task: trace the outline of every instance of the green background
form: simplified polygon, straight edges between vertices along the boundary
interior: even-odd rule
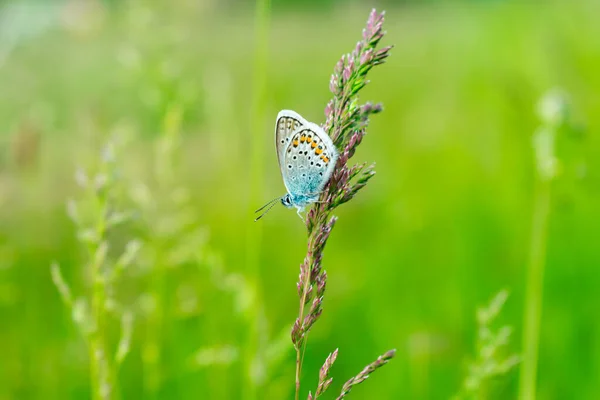
[[[535,104],[547,90],[560,86],[569,96],[579,140],[560,142],[561,174],[553,184],[544,285],[538,380],[539,399],[592,399],[600,397],[600,249],[599,164],[600,94],[600,3],[593,0],[570,1],[400,2],[274,2],[266,28],[268,39],[257,44],[254,5],[238,2],[9,3],[0,13],[0,399],[90,399],[86,345],[52,283],[49,265],[56,260],[76,296],[90,293],[85,254],[65,210],[65,200],[83,196],[73,179],[77,166],[92,167],[101,142],[113,134],[130,138],[118,156],[120,205],[136,210],[136,218],[110,237],[117,249],[133,237],[145,242],[141,254],[116,289],[115,300],[136,313],[131,350],[119,373],[121,398],[201,399],[208,398],[292,398],[295,360],[288,332],[299,310],[295,285],[306,248],[305,228],[294,212],[278,206],[256,224],[251,211],[284,192],[273,144],[273,121],[279,109],[295,109],[310,121],[323,122],[330,74],[340,55],[353,49],[372,6],[387,8],[383,45],[395,44],[389,62],[374,69],[360,99],[384,102],[385,112],[375,116],[354,160],[377,162],[377,175],[358,196],[335,212],[340,217],[325,250],[324,265],[329,277],[323,315],[309,334],[302,389],[315,388],[319,369],[328,353],[339,347],[331,399],[343,382],[389,348],[398,348],[396,358],[347,397],[357,399],[446,399],[458,392],[476,353],[476,310],[504,288],[511,294],[496,324],[515,328],[506,354],[520,353],[536,166],[530,139],[540,123]],[[485,384],[484,398],[517,398],[517,368]],[[156,142],[173,130],[181,134],[181,145],[174,150],[173,171],[156,161]],[[154,384],[143,356],[147,340],[159,343],[161,358]],[[159,206],[142,208],[134,201],[143,184]],[[198,350],[218,356],[202,365],[192,358]],[[256,47],[267,51],[267,62],[255,64]],[[168,125],[173,112],[182,114],[179,128]],[[179,202],[176,188],[186,188],[190,197]],[[111,335],[118,337],[118,319],[113,317]],[[265,96],[255,94],[263,76]],[[250,363],[255,353],[265,362]]]

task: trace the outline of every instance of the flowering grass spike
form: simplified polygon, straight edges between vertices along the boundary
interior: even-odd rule
[[[304,261],[301,265],[297,288],[300,299],[299,314],[292,328],[291,336],[296,352],[296,400],[300,395],[300,385],[303,349],[308,333],[321,314],[327,279],[327,275],[322,266],[322,257],[324,248],[337,219],[332,213],[338,206],[352,199],[368,182],[375,175],[374,164],[347,165],[365,135],[370,116],[382,111],[382,105],[369,103],[359,104],[357,94],[369,82],[366,78],[369,71],[375,66],[383,63],[390,53],[391,45],[377,50],[377,46],[385,33],[382,29],[385,14],[372,9],[361,39],[350,54],[344,55],[336,65],[330,80],[329,88],[333,95],[325,109],[326,122],[323,127],[339,151],[339,156],[331,176],[320,195],[319,200],[307,214],[305,221],[308,232],[308,249]],[[343,398],[353,386],[364,381],[376,369],[382,366],[395,355],[395,350],[390,350],[345,384],[339,399]],[[337,349],[327,359],[321,370],[319,382],[314,398],[310,392],[307,398],[315,399],[322,395],[333,382],[328,373],[338,354]]]

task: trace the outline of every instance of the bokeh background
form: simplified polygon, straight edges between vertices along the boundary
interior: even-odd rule
[[[505,354],[520,353],[536,176],[532,136],[540,124],[535,105],[549,89],[560,87],[569,97],[575,134],[561,146],[560,174],[553,183],[544,284],[538,380],[539,399],[591,399],[600,398],[600,190],[600,112],[600,3],[595,0],[559,1],[272,1],[266,14],[257,18],[256,4],[242,0],[0,2],[0,399],[91,399],[87,345],[51,280],[50,263],[56,260],[75,296],[90,295],[88,258],[65,208],[67,199],[82,199],[88,193],[76,185],[76,169],[96,168],[102,142],[118,142],[116,197],[121,208],[134,211],[134,217],[109,237],[115,253],[133,239],[142,242],[141,252],[110,295],[117,308],[131,310],[135,316],[130,351],[118,374],[121,399],[281,399],[293,397],[294,354],[288,334],[299,307],[295,284],[306,247],[305,228],[294,212],[277,206],[259,223],[252,222],[252,210],[284,192],[273,144],[273,122],[278,110],[290,107],[314,122],[323,122],[330,74],[340,55],[353,49],[372,6],[387,11],[385,44],[396,45],[388,62],[372,70],[361,100],[383,101],[386,111],[373,117],[369,133],[357,152],[356,161],[377,161],[377,175],[357,197],[337,210],[339,219],[325,251],[324,263],[329,279],[323,314],[309,337],[303,380],[304,390],[315,387],[320,366],[329,352],[339,347],[332,392],[386,349],[397,348],[396,358],[348,396],[355,399],[446,399],[458,393],[478,350],[476,310],[503,288],[511,293],[495,324],[515,328]],[[517,398],[518,367],[486,383],[482,398]],[[110,328],[115,344],[120,330],[118,317],[110,317]]]

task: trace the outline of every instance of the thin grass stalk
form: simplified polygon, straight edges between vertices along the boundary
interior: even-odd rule
[[[147,319],[147,326],[142,347],[142,360],[144,365],[143,382],[145,396],[150,399],[158,398],[163,379],[162,356],[163,341],[165,321],[168,319],[164,305],[169,295],[167,289],[167,282],[169,263],[165,256],[166,248],[164,236],[155,229],[149,229],[154,234],[150,234],[148,246],[157,250],[153,264],[150,291],[153,308]],[[169,195],[172,190],[176,175],[174,166],[179,148],[182,111],[176,104],[172,104],[167,109],[163,118],[163,124],[161,134],[155,148],[155,163],[154,174],[157,193],[170,201]],[[153,219],[160,220],[161,215],[155,215]]]
[[[165,319],[163,303],[166,291],[166,271],[160,267],[153,272],[152,286],[151,291],[154,300],[152,314],[148,319],[148,324],[142,346],[143,379],[144,397],[150,399],[158,399],[162,378],[162,348],[163,328]],[[161,254],[157,254],[156,266],[165,265],[165,263]]]
[[[259,281],[259,253],[262,240],[262,224],[253,224],[254,205],[258,202],[263,186],[262,172],[264,167],[264,148],[263,141],[259,139],[264,137],[264,118],[267,106],[268,37],[269,30],[271,6],[270,0],[256,0],[255,9],[255,35],[253,85],[253,93],[251,107],[251,124],[252,128],[251,155],[249,173],[249,202],[246,232],[246,276],[252,293],[251,300],[246,317],[248,328],[244,352],[243,395],[245,399],[254,400],[258,397],[256,372],[257,364],[262,364],[264,360],[261,355],[260,334],[262,317]]]
[[[97,240],[90,240],[87,248],[92,276],[92,305],[91,312],[94,328],[90,333],[89,339],[90,367],[92,391],[92,399],[97,400],[105,400],[113,398],[112,394],[115,386],[115,375],[107,351],[107,321],[107,311],[105,306],[107,297],[106,288],[106,280],[102,273],[103,256],[99,255],[107,250],[102,250],[101,246],[105,245],[106,225],[106,216],[108,212],[108,200],[105,190],[98,190],[96,197],[93,194],[96,220],[93,228]],[[107,176],[106,163],[101,163],[102,167],[99,176]],[[94,187],[89,190],[96,190]]]
[[[522,363],[521,370],[519,393],[519,399],[532,400],[536,398],[537,366],[538,362],[540,328],[542,315],[543,285],[546,252],[551,200],[551,183],[547,181],[539,181],[536,186],[529,261],[527,269],[527,280],[525,304]]]

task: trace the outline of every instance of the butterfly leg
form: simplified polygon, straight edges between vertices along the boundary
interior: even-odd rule
[[[301,213],[302,209],[298,208],[297,211],[297,213],[300,219],[303,220],[304,220],[304,218]]]

